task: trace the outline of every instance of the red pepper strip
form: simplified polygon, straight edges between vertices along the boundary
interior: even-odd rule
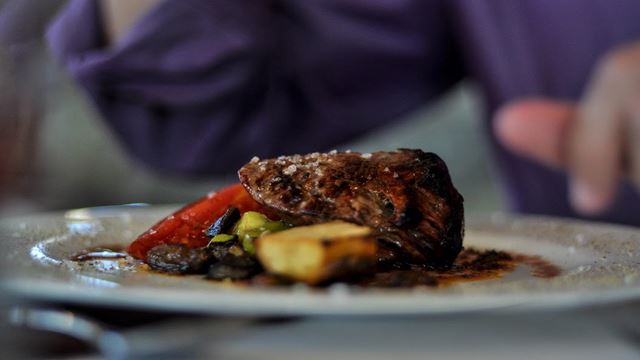
[[[219,191],[208,195],[194,202],[189,204],[157,223],[131,243],[127,250],[130,255],[139,259],[146,260],[146,254],[152,248],[161,244],[181,244],[192,248],[206,246],[210,239],[204,234],[210,225],[214,222],[230,207],[237,207],[241,213],[248,211],[255,211],[264,212],[263,208],[249,195],[241,184],[234,184]]]

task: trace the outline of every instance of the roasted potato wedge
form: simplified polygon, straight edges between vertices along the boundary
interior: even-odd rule
[[[370,228],[341,221],[335,221],[314,225],[297,227],[279,232],[262,236],[256,240],[256,254],[262,265],[268,272],[279,275],[298,281],[314,285],[330,280],[355,274],[374,265],[376,261],[377,244]]]

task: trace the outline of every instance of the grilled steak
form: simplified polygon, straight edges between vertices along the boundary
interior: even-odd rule
[[[255,200],[285,220],[294,225],[312,224],[338,219],[368,226],[377,230],[379,241],[379,259],[381,265],[421,265],[441,267],[450,265],[462,248],[464,214],[462,197],[453,186],[446,165],[437,155],[419,150],[402,149],[394,152],[380,152],[365,154],[350,152],[298,155],[260,161],[255,158],[239,170],[240,181]]]

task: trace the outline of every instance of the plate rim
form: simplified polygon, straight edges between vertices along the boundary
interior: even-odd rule
[[[226,302],[224,308],[216,308],[192,301],[189,306],[158,302],[144,303],[147,290],[157,295],[169,292],[175,288],[151,288],[136,286],[129,286],[112,289],[99,288],[57,280],[44,280],[18,276],[13,279],[0,277],[0,289],[11,298],[30,301],[45,301],[125,308],[218,315],[225,314],[231,315],[296,316],[304,315],[315,316],[358,316],[439,315],[483,311],[526,311],[577,308],[607,303],[616,303],[640,299],[640,284],[603,290],[584,290],[580,291],[515,294],[484,294],[474,295],[476,302],[472,305],[466,300],[457,303],[453,295],[424,293],[432,299],[439,297],[451,306],[434,306],[433,300],[425,305],[419,303],[404,307],[397,305],[397,294],[403,294],[404,298],[415,302],[422,295],[406,297],[407,291],[398,291],[382,296],[375,296],[378,306],[381,302],[385,307],[372,307],[370,303],[360,301],[357,295],[350,294],[350,303],[327,295],[312,294],[312,306],[301,303],[299,293],[294,293],[293,301],[276,297],[271,300],[286,301],[286,306],[273,304],[266,306],[264,302],[258,307],[251,307],[249,303],[237,303],[238,297],[252,297],[258,295],[273,297],[276,293],[268,289],[252,289],[248,291],[214,292],[202,290],[193,292],[208,292],[210,296],[215,296],[219,304]],[[616,231],[640,238],[640,229],[630,226],[538,215],[525,215],[497,212],[489,214],[471,214],[471,224],[491,219],[491,227],[501,222],[517,222],[528,223],[541,221],[600,231]],[[0,225],[13,221],[55,218],[76,211],[99,213],[109,216],[126,211],[168,211],[179,208],[181,204],[152,205],[126,204],[101,207],[93,207],[40,213],[2,219]],[[227,297],[235,297],[233,304]],[[291,298],[290,290],[285,296]],[[356,308],[357,303],[364,307]]]

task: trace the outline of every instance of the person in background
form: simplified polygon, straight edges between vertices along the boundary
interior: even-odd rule
[[[512,208],[516,212],[576,217],[640,226],[640,2],[633,0],[568,0],[560,2],[540,0],[382,0],[162,1],[72,0],[50,27],[48,37],[51,49],[88,93],[131,154],[148,165],[167,172],[201,174],[229,172],[256,155],[263,157],[327,149],[392,120],[434,99],[465,78],[476,82],[484,93],[487,135]]]

